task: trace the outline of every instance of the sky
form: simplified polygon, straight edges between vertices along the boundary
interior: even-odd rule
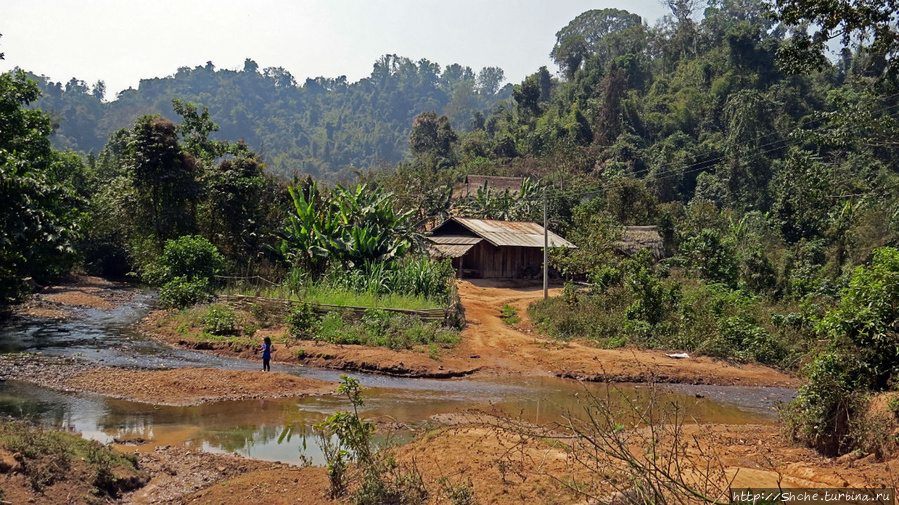
[[[425,58],[444,67],[454,63],[470,67],[476,72],[487,66],[503,68],[507,82],[518,83],[544,65],[555,74],[558,70],[548,56],[555,42],[555,33],[581,13],[591,9],[620,8],[642,16],[651,27],[667,12],[659,0],[243,0],[4,0],[0,10],[0,51],[6,54],[0,62],[0,72],[18,67],[63,83],[74,77],[90,85],[103,79],[109,100],[118,92],[138,85],[141,79],[174,75],[179,67],[194,67],[210,61],[218,68],[242,69],[245,58],[252,58],[261,67],[285,67],[301,85],[307,77],[346,77],[351,83],[370,75],[375,60],[388,53],[416,60]]]

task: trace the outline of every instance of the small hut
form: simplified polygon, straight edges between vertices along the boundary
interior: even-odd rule
[[[638,251],[642,249],[648,249],[656,260],[661,260],[664,256],[664,245],[663,240],[655,226],[629,226],[624,228],[624,231],[620,239],[612,244],[616,251],[625,256],[630,257]]]
[[[462,277],[491,278],[532,278],[539,277],[542,271],[544,238],[544,228],[536,223],[528,222],[511,222],[453,217],[431,230],[429,238],[432,256],[452,259],[452,263]],[[548,232],[549,247],[560,247],[575,248],[575,246],[552,232]]]
[[[463,199],[476,195],[479,189],[487,188],[495,192],[504,193],[507,189],[512,194],[520,193],[523,182],[523,177],[506,177],[498,176],[468,175],[463,182],[456,184],[453,189],[453,199]]]

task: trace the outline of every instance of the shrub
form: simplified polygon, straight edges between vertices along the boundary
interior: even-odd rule
[[[719,231],[707,228],[700,231],[698,235],[687,238],[681,246],[680,252],[686,264],[703,278],[710,282],[721,283],[731,287],[735,287],[739,272],[739,267],[733,245],[731,241],[722,237]]]
[[[309,303],[301,303],[292,306],[289,310],[286,319],[287,329],[293,337],[303,339],[311,337],[320,320],[319,316]]]
[[[808,381],[788,410],[788,434],[828,455],[851,451],[862,442],[852,435],[851,427],[858,424],[865,414],[863,397],[866,393],[886,391],[899,378],[899,364],[896,359],[896,329],[899,325],[899,249],[883,248],[874,251],[872,265],[855,269],[838,307],[828,312],[818,326],[818,331],[832,338],[830,349],[816,357],[814,361],[806,370]]]
[[[164,308],[182,308],[207,301],[211,295],[211,290],[209,282],[205,279],[199,279],[191,280],[186,277],[176,277],[162,286],[160,293],[160,300]]]
[[[852,450],[853,444],[849,437],[851,419],[864,409],[859,406],[863,395],[855,391],[857,379],[860,372],[855,361],[835,351],[821,353],[805,370],[809,382],[801,388],[798,397],[785,410],[785,430],[790,437],[827,455],[833,456]]]
[[[347,324],[339,312],[328,312],[322,319],[318,327],[318,331],[314,338],[318,341],[322,341],[337,344],[356,344],[360,343],[356,338],[353,328]]]
[[[239,324],[238,319],[233,310],[229,307],[221,305],[211,305],[203,319],[204,331],[216,335],[233,335],[238,333]]]
[[[327,460],[331,497],[336,498],[345,494],[350,476],[348,462],[354,461],[361,475],[361,481],[352,496],[352,503],[359,505],[378,505],[388,503],[411,505],[425,504],[429,498],[420,473],[414,468],[407,470],[399,466],[391,455],[384,451],[377,452],[373,442],[374,424],[358,415],[358,409],[364,405],[361,386],[357,379],[342,375],[337,394],[346,396],[352,406],[352,411],[336,411],[324,421],[314,426]]]
[[[206,239],[200,236],[184,236],[166,242],[162,256],[146,267],[142,273],[145,281],[151,284],[160,285],[167,283],[179,277],[183,277],[193,281],[202,279],[207,281],[210,285],[214,283],[214,278],[222,269],[224,265],[224,259],[215,246]]]

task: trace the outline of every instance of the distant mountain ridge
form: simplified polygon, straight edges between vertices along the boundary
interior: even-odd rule
[[[215,138],[233,141],[242,140],[262,156],[269,171],[284,175],[309,174],[317,178],[331,179],[351,175],[354,171],[395,164],[409,156],[409,133],[414,118],[425,110],[447,115],[454,129],[468,131],[475,111],[487,112],[498,103],[511,100],[511,84],[500,87],[504,79],[502,70],[494,67],[484,68],[476,75],[470,68],[455,64],[444,67],[424,59],[416,61],[394,55],[385,55],[374,63],[371,76],[349,84],[345,77],[308,79],[300,86],[290,73],[281,67],[260,68],[253,60],[247,59],[242,70],[217,69],[210,61],[204,66],[179,68],[173,76],[140,80],[139,88],[122,91],[111,103],[101,101],[105,87],[101,81],[91,86],[74,78],[67,83],[55,83],[45,77],[35,76],[44,95],[33,105],[48,112],[54,120],[54,147],[86,153],[100,151],[113,131],[131,126],[143,114],[158,114],[179,122],[171,104],[173,98],[208,107],[211,117],[221,127]]]

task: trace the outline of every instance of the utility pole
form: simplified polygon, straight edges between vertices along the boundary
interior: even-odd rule
[[[543,274],[543,293],[544,299],[548,299],[548,250],[549,246],[548,233],[547,202],[547,189],[544,185],[543,196],[544,203],[543,208],[544,243]]]

